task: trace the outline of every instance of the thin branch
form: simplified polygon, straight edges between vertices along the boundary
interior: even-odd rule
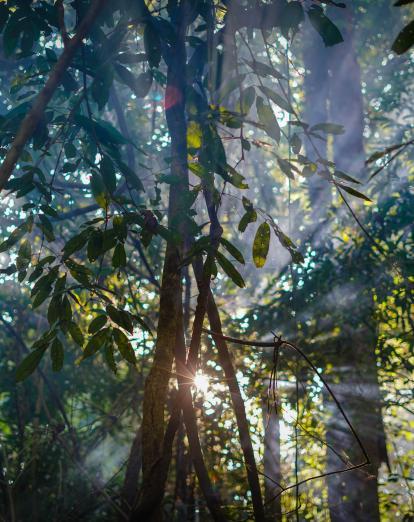
[[[60,56],[45,85],[36,98],[32,107],[22,122],[9,150],[0,168],[0,190],[2,190],[10,177],[17,162],[27,142],[31,138],[44,114],[46,108],[53,95],[60,84],[64,74],[85,37],[89,32],[99,14],[105,5],[107,0],[94,0],[86,15],[79,24],[76,34],[70,41]]]
[[[327,476],[344,473],[364,467],[371,463],[367,452],[360,438],[336,396],[322,374],[303,351],[293,343],[276,337],[273,342],[259,342],[243,340],[221,335],[219,332],[213,332],[206,329],[202,329],[214,338],[219,339],[223,339],[232,343],[257,347],[274,347],[276,343],[282,346],[288,346],[294,350],[305,360],[308,365],[317,375],[323,384],[339,410],[363,454],[364,462],[342,469],[307,478],[299,482],[285,488],[272,498],[269,502],[274,500],[283,493],[289,489],[296,488],[305,483],[318,478],[322,478]]]

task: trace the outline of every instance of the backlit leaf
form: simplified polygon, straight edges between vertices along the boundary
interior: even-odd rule
[[[258,228],[254,239],[252,251],[253,256],[253,260],[257,268],[260,268],[264,266],[266,261],[269,249],[270,241],[270,227],[268,223],[264,221]]]

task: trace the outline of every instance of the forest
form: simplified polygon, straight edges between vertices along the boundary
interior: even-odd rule
[[[128,521],[133,522],[303,522],[414,522],[414,0],[40,0],[0,0],[0,522]]]

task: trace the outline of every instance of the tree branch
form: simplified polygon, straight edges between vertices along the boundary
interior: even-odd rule
[[[44,114],[45,109],[62,80],[63,75],[68,67],[75,54],[85,37],[88,33],[105,4],[107,0],[94,0],[91,5],[88,12],[79,24],[76,34],[68,43],[63,52],[60,56],[45,85],[36,98],[32,107],[22,122],[10,148],[0,168],[0,190],[2,190],[10,177],[17,162],[27,142],[31,138]]]

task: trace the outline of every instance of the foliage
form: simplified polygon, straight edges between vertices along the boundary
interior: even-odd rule
[[[225,327],[253,337],[277,330],[303,344],[327,375],[338,362],[328,349],[351,328],[367,323],[379,332],[377,350],[383,388],[394,399],[400,384],[390,385],[400,369],[408,381],[412,373],[412,274],[412,196],[408,184],[377,175],[396,160],[411,180],[410,137],[399,135],[391,115],[386,127],[394,142],[377,140],[367,164],[373,167],[373,184],[365,186],[354,172],[343,172],[331,157],[311,151],[308,143],[333,143],[347,131],[338,122],[322,121],[311,124],[303,121],[301,56],[306,24],[327,48],[342,44],[344,38],[332,12],[345,11],[343,3],[300,2],[231,6],[225,2],[162,2],[108,2],[64,73],[4,189],[0,252],[2,343],[6,350],[0,361],[2,387],[0,477],[5,498],[12,489],[11,510],[15,505],[22,520],[34,511],[38,520],[47,519],[51,504],[60,521],[86,516],[91,520],[114,519],[124,507],[118,502],[135,425],[142,423],[144,385],[157,349],[157,326],[169,251],[179,252],[178,274],[186,279],[186,314],[190,315],[196,277],[191,278],[190,267],[201,259],[215,295],[221,299]],[[89,2],[29,2],[17,0],[0,3],[2,46],[0,154],[6,158],[18,132],[85,15]],[[252,520],[251,495],[241,462],[243,458],[222,366],[208,336],[203,338],[199,366],[210,379],[210,393],[192,392],[205,458],[215,490],[222,490],[228,519]],[[271,363],[269,358],[242,350],[233,357],[246,402],[254,449],[261,453],[264,428],[262,414],[264,382]],[[288,389],[299,371],[306,390],[299,398],[288,391],[280,399],[286,412],[302,408],[301,425],[320,438],[324,437],[323,393],[317,381],[291,357],[281,370]],[[315,248],[307,185],[318,178],[337,194],[332,207],[332,238]],[[183,434],[176,444],[176,470],[171,466],[164,504],[168,516],[179,511],[177,496],[179,464],[190,458]],[[170,79],[185,19],[183,91]],[[314,438],[301,462],[309,471],[323,466],[325,455]],[[341,215],[341,197],[360,212],[371,239],[365,238],[352,218]],[[207,521],[206,508],[187,462],[187,491]],[[392,49],[400,55],[412,46],[410,24],[399,35]],[[283,443],[287,453],[282,466],[287,481],[295,479],[292,464],[293,438]],[[322,494],[313,507],[303,506],[303,517],[314,520],[327,508]],[[224,233],[217,239],[207,228],[217,214]],[[283,495],[285,510],[295,509],[294,490]],[[168,413],[173,417],[174,391],[170,382],[167,392]],[[179,109],[185,116],[184,128],[174,128]],[[263,14],[268,6],[281,14],[276,20]],[[184,168],[180,167],[175,139],[184,153]],[[310,484],[304,495],[325,484],[320,480]],[[400,107],[403,85],[391,101]],[[383,410],[395,417],[391,397]],[[29,500],[22,499],[28,487],[31,491]],[[355,291],[356,301],[344,294]],[[389,506],[390,520],[397,508]],[[395,498],[391,492],[382,505]]]

